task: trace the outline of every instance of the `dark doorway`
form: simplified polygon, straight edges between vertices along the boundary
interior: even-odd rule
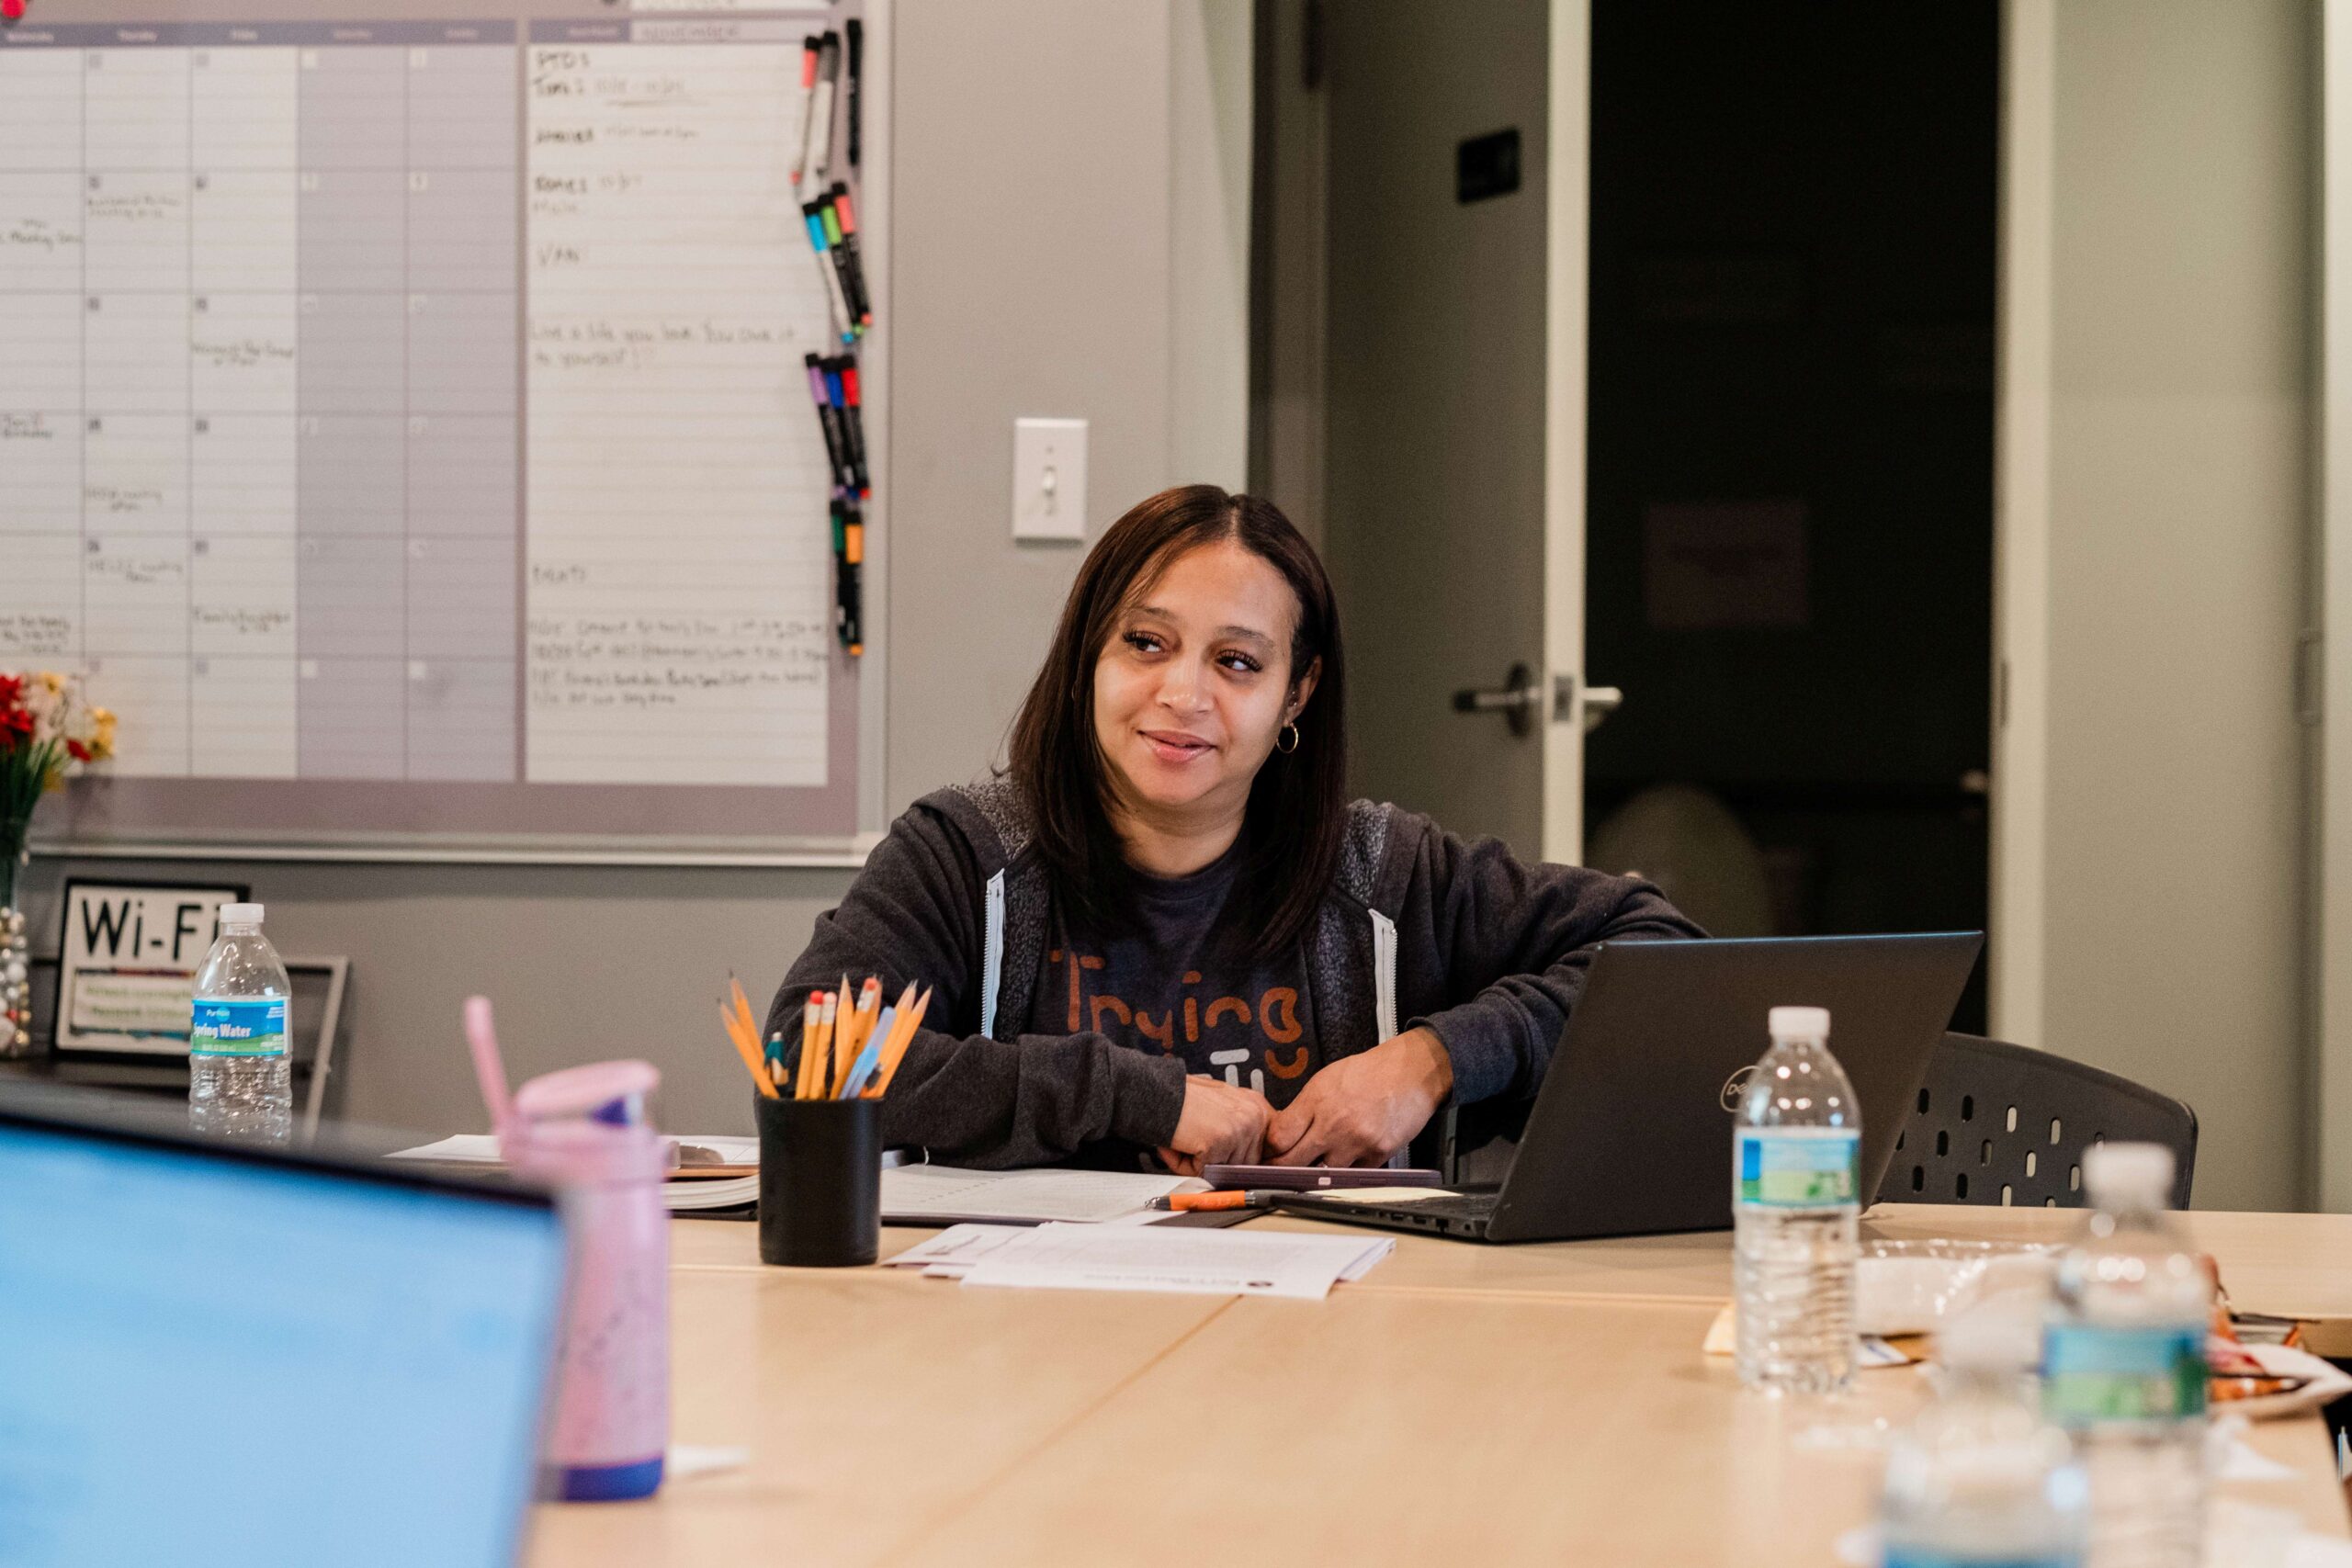
[[[1724,911],[1716,922],[1791,934],[1983,927],[1988,909],[1984,795],[1990,736],[1994,335],[1998,33],[1994,0],[1891,6],[1849,0],[1595,0],[1592,28],[1588,649],[1590,679],[1623,689],[1626,702],[1588,741],[1588,853],[1676,857]],[[1982,970],[1954,1027],[1982,1031]]]

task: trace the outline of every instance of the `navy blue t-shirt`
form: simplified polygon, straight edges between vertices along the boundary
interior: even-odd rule
[[[1289,1103],[1321,1062],[1301,951],[1295,945],[1272,959],[1250,960],[1219,922],[1232,889],[1241,848],[1238,843],[1198,873],[1172,879],[1136,874],[1133,927],[1111,937],[1073,931],[1058,917],[1023,1032],[1057,1035],[1095,1032],[1133,1049],[1179,1055],[1190,1071],[1260,1091],[1277,1109]]]

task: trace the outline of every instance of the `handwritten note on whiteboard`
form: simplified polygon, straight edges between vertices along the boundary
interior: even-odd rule
[[[723,29],[720,41],[612,44],[534,39],[526,58],[526,378],[527,395],[526,776],[531,782],[823,784],[827,777],[828,540],[807,522],[806,498],[827,483],[821,437],[808,407],[804,354],[827,351],[826,299],[789,182],[799,94],[799,36],[778,25],[746,22]]]

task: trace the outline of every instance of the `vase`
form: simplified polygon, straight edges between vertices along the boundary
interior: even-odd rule
[[[28,857],[26,847],[28,822],[0,820],[0,1058],[19,1058],[33,1055],[29,938],[28,921],[17,900],[17,892]]]

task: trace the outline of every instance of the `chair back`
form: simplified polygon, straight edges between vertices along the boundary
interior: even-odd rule
[[[1875,1201],[2071,1207],[2088,1206],[2079,1170],[2083,1151],[2097,1142],[2152,1142],[2169,1147],[2176,1157],[2172,1206],[2188,1206],[2197,1139],[2197,1117],[2188,1104],[2110,1073],[2034,1049],[1966,1034],[1947,1033],[1930,1060],[1927,1079],[1908,1114]]]

